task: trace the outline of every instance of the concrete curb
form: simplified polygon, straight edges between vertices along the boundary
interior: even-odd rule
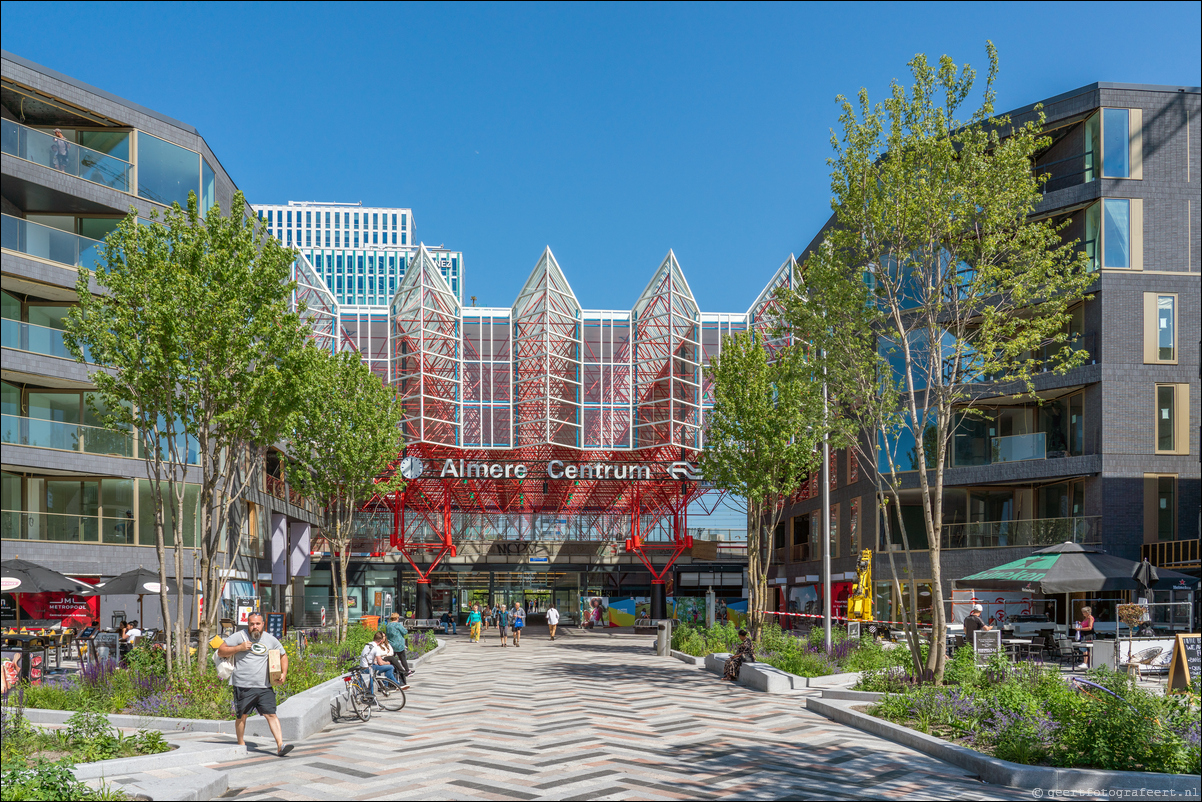
[[[300,741],[319,732],[330,723],[330,708],[332,700],[341,695],[345,686],[340,676],[336,677],[288,698],[279,705],[277,713],[285,742]],[[166,732],[190,732],[235,734],[235,722],[230,720],[191,719],[110,714],[106,716],[113,726],[121,728],[151,729]],[[26,708],[23,713],[29,722],[39,724],[63,724],[76,712]],[[271,737],[270,728],[261,716],[254,716],[247,720],[246,735],[257,737]],[[415,668],[446,649],[446,640],[436,639],[437,647],[411,662]]]
[[[1061,768],[1025,765],[997,759],[968,748],[852,709],[852,705],[863,704],[865,700],[843,700],[811,697],[806,700],[806,708],[830,719],[914,749],[977,774],[983,782],[996,785],[1048,791],[1067,791],[1086,792],[1104,788],[1109,792],[1154,789],[1188,798],[1198,798],[1202,790],[1199,777],[1195,775]]]
[[[884,698],[886,694],[877,692],[869,692],[838,689],[824,689],[821,694],[822,698],[827,699],[851,701],[855,701],[863,703],[875,703]]]
[[[132,797],[145,797],[156,802],[201,802],[218,798],[229,789],[227,772],[204,768],[196,768],[194,774],[184,777],[162,780],[149,778],[145,781],[118,786]]]
[[[670,656],[692,666],[705,667],[705,658],[691,655],[675,650],[670,650]]]
[[[236,760],[246,756],[247,748],[242,745],[224,743],[184,741],[171,743],[179,748],[164,753],[106,760],[78,765],[72,770],[78,780],[86,780],[125,775],[183,766],[200,766],[208,764]]]

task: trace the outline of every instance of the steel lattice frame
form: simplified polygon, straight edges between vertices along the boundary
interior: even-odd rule
[[[780,312],[775,292],[796,286],[797,266],[790,255],[746,313],[701,313],[673,252],[668,253],[630,312],[583,310],[549,248],[543,252],[511,309],[463,307],[423,245],[410,264],[389,308],[389,378],[405,406],[406,455],[419,458],[428,466],[399,493],[371,501],[361,517],[361,538],[374,541],[371,552],[383,552],[385,539],[413,565],[421,582],[463,540],[564,538],[626,542],[659,584],[687,544],[687,509],[711,490],[692,476],[668,475],[667,465],[696,462],[702,444],[705,408],[710,402],[702,367],[721,350],[721,337],[750,328],[770,332]],[[481,463],[532,467],[527,478],[441,475],[448,459],[453,465]],[[544,471],[550,459],[579,466],[612,465],[608,474],[584,473],[578,478],[553,478]],[[652,555],[666,557],[666,563],[653,564]],[[648,478],[627,479],[635,471]]]

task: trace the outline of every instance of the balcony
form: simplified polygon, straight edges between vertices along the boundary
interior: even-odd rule
[[[66,153],[55,157],[54,148],[56,137],[43,131],[26,126],[11,120],[0,120],[3,153],[11,155],[95,183],[124,192],[130,192],[133,167],[131,163],[92,149],[64,140],[57,141],[66,145]]]
[[[74,360],[74,357],[67,348],[60,330],[5,318],[0,321],[0,343],[3,347],[55,357]],[[85,360],[91,362],[90,355],[85,345],[84,350]]]
[[[1155,566],[1180,571],[1187,569],[1197,569],[1202,562],[1200,558],[1200,542],[1198,539],[1167,541],[1142,544],[1142,558],[1147,560]]]
[[[991,463],[1013,462],[1046,458],[1046,434],[1042,432],[990,438]]]
[[[135,439],[132,434],[112,431],[104,428],[72,423],[11,415],[3,415],[0,424],[3,444],[26,446],[84,453],[124,457],[135,457]]]
[[[104,518],[96,516],[14,511],[6,510],[0,512],[0,535],[3,539],[64,542],[102,542],[108,544],[135,545],[137,536],[136,523],[132,517],[118,518]]]
[[[1055,545],[1067,541],[1084,544],[1101,542],[1101,516],[1077,516],[1075,517],[976,522],[945,525],[943,529],[943,549],[984,548]]]
[[[0,244],[3,248],[33,257],[75,268],[86,267],[93,270],[102,253],[102,242],[12,216],[2,215],[0,219]]]

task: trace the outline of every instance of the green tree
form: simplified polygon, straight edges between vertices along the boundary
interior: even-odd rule
[[[392,388],[386,385],[353,352],[345,351],[332,355],[322,354],[312,387],[298,408],[291,439],[293,456],[286,468],[290,483],[326,505],[325,537],[336,557],[334,583],[341,603],[335,605],[335,624],[340,642],[346,637],[349,614],[347,584],[347,573],[357,510],[377,496],[382,497],[402,487],[399,474],[386,475],[390,464],[397,459],[404,444],[400,429],[404,411]]]
[[[880,503],[900,506],[901,471],[916,470],[931,564],[933,633],[926,667],[941,682],[945,658],[945,615],[940,562],[944,479],[951,441],[962,421],[988,398],[1031,395],[1036,374],[1049,370],[1062,372],[1083,362],[1085,355],[1068,344],[1069,307],[1082,299],[1091,281],[1085,256],[1050,221],[1033,218],[1044,179],[1033,170],[1034,157],[1051,143],[1041,132],[1043,116],[1020,127],[994,112],[997,53],[988,43],[990,67],[980,106],[965,120],[958,116],[973,91],[976,73],[944,56],[934,67],[920,54],[909,62],[913,83],[909,90],[894,82],[888,99],[874,107],[862,89],[855,105],[840,96],[842,135],[832,137],[832,204],[837,221],[806,265],[805,298],[793,297],[786,318],[819,347],[846,414],[860,422],[866,460],[877,472]],[[899,441],[904,433],[912,443],[912,459],[899,460]],[[886,515],[883,520],[898,522],[909,560],[909,538],[900,515]],[[911,581],[911,613],[916,612]]]
[[[93,374],[112,424],[138,427],[152,485],[165,481],[172,488],[176,577],[183,577],[183,467],[194,462],[199,478],[196,536],[200,567],[198,585],[208,602],[199,621],[201,660],[219,616],[221,591],[228,570],[241,548],[240,531],[230,540],[227,533],[231,509],[252,482],[266,449],[289,430],[291,414],[302,398],[316,353],[299,310],[293,310],[290,272],[294,254],[257,228],[241,193],[236,193],[228,216],[216,205],[202,218],[193,193],[185,210],[177,206],[141,226],[131,213],[105,241],[104,262],[97,267],[96,281],[107,292],[95,296],[88,292],[90,273],[82,269],[77,287],[81,302],[70,318],[68,341],[78,354],[85,344],[102,368]],[[182,639],[185,624],[177,596],[176,636]],[[162,514],[156,505],[156,530]]]
[[[767,601],[767,574],[772,558],[772,538],[790,496],[796,492],[807,473],[820,467],[824,420],[821,379],[816,381],[800,347],[787,347],[770,351],[762,333],[748,330],[723,339],[720,355],[713,357],[707,370],[712,383],[715,404],[707,414],[706,442],[701,465],[707,482],[747,501],[747,516],[749,600],[747,617],[753,633],[758,633]]]

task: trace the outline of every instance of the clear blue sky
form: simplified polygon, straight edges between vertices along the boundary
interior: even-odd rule
[[[53,3],[4,2],[2,48],[197,126],[250,201],[333,200],[413,207],[420,239],[465,252],[465,292],[484,305],[509,306],[546,244],[552,247],[585,308],[628,308],[670,247],[675,250],[703,310],[744,311],[787,253],[803,248],[829,214],[829,130],[837,118],[836,96],[866,87],[878,99],[892,78],[906,79],[906,60],[919,51],[985,68],[985,39],[995,41],[1001,57],[1000,105],[1009,109],[1095,81],[1202,85],[1201,4],[1018,4],[528,5]]]

